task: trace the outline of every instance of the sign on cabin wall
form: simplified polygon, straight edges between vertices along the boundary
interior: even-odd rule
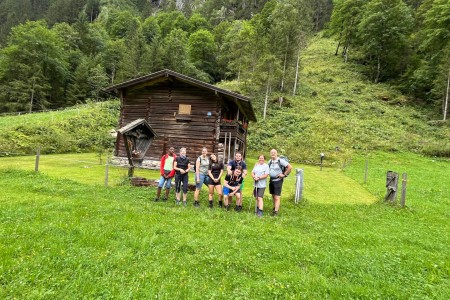
[[[190,115],[191,113],[191,105],[179,104],[179,114],[185,114]]]

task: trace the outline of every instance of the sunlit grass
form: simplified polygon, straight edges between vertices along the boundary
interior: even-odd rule
[[[293,164],[294,169],[287,179],[283,189],[284,198],[292,200],[295,194],[295,168],[300,168],[304,169],[304,197],[309,201],[321,203],[367,204],[373,203],[377,200],[359,184],[344,175],[339,169],[333,168],[324,168],[321,172],[320,167],[316,166]],[[106,157],[100,158],[96,153],[84,153],[82,154],[46,155],[41,155],[39,159],[39,172],[50,176],[56,178],[73,180],[81,183],[99,185],[105,184],[106,170]],[[36,156],[25,156],[23,157],[11,157],[0,158],[0,169],[5,168],[18,168],[24,170],[35,170]],[[128,172],[128,168],[110,165],[108,169],[108,185],[118,185],[123,184],[127,176]],[[138,177],[142,177],[155,180],[159,178],[159,172],[156,170],[149,170],[136,168],[134,175]],[[252,183],[250,175],[246,180],[244,186],[244,195],[251,195],[252,191]],[[248,172],[250,173],[255,163],[255,159],[248,159]],[[247,197],[246,202],[254,205],[251,197]],[[206,195],[206,188],[203,188],[203,195]],[[190,178],[192,184],[193,182],[193,173]],[[271,199],[267,192],[266,199]]]
[[[198,210],[190,204],[187,208],[176,206],[173,201],[153,203],[155,188],[134,188],[127,185],[113,184],[103,187],[103,167],[93,167],[99,162],[94,154],[43,157],[43,162],[51,162],[54,166],[35,174],[33,157],[0,158],[0,298],[157,298],[171,299],[238,298],[375,299],[445,299],[450,292],[449,283],[450,267],[448,210],[449,206],[448,181],[449,163],[405,153],[397,154],[373,153],[370,157],[368,183],[363,183],[365,157],[356,157],[345,170],[300,165],[305,171],[305,200],[296,206],[291,198],[295,176],[288,177],[280,215],[275,219],[267,213],[271,208],[270,200],[266,202],[266,213],[262,219],[256,218],[247,204],[253,202],[247,189],[243,213],[226,212],[217,208],[210,209],[205,206],[206,192],[202,193],[202,205]],[[403,209],[378,202],[384,193],[385,172],[387,167],[410,173],[407,208]]]

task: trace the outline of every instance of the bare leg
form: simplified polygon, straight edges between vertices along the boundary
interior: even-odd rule
[[[220,185],[216,185],[215,187],[216,191],[218,194],[219,201],[222,201],[223,196],[222,193],[222,186]]]
[[[236,193],[236,205],[241,206],[242,204],[242,193]]]
[[[214,197],[214,186],[212,185],[210,185],[208,186],[209,190],[209,201],[213,201]]]
[[[280,196],[278,195],[272,195],[273,199],[274,207],[274,211],[277,212],[279,211],[280,203]]]
[[[162,188],[160,187],[158,187],[157,192],[156,198],[159,199],[160,197]]]
[[[237,193],[235,194],[236,198],[236,206],[242,206],[242,200],[241,195],[243,194],[239,193]]]
[[[257,200],[257,205],[258,209],[262,211],[263,209],[263,199],[262,197],[258,197]]]
[[[196,189],[194,193],[194,201],[198,201],[199,193],[200,193],[200,189]]]

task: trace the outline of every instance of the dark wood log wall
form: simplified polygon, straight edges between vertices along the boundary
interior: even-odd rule
[[[145,118],[155,131],[158,136],[153,142],[145,155],[146,159],[159,160],[169,146],[174,146],[178,150],[182,147],[187,147],[187,156],[193,159],[200,155],[203,147],[207,147],[209,152],[217,152],[216,132],[217,128],[216,123],[219,114],[218,107],[219,97],[214,92],[201,89],[179,82],[168,82],[157,83],[150,87],[145,87],[134,90],[129,90],[124,93],[119,128],[139,118]],[[126,156],[123,138],[119,136],[116,148],[119,156]],[[179,104],[191,105],[191,115],[179,115]],[[211,111],[211,117],[206,115]]]

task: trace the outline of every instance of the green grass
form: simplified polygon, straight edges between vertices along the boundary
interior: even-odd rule
[[[415,107],[389,85],[374,85],[361,76],[357,65],[343,63],[341,58],[333,56],[334,40],[316,38],[304,53],[299,96],[287,96],[290,108],[269,107],[268,119],[249,126],[249,152],[266,152],[273,147],[290,157],[296,168],[304,168],[304,200],[296,206],[293,201],[295,176],[289,176],[284,186],[280,216],[276,219],[267,215],[272,206],[269,194],[265,198],[265,216],[260,220],[252,214],[254,202],[249,181],[244,186],[244,212],[239,213],[206,208],[206,191],[202,192],[200,210],[192,206],[193,194],[188,194],[189,208],[177,207],[172,201],[154,203],[156,188],[135,188],[127,185],[127,168],[109,167],[109,186],[105,187],[105,153],[101,161],[96,153],[72,154],[92,150],[108,143],[103,136],[116,124],[118,108],[117,102],[85,105],[79,109],[12,117],[0,117],[0,151],[32,154],[40,144],[42,152],[38,174],[34,172],[35,156],[0,157],[0,298],[15,299],[143,298],[294,299],[447,299],[450,292],[450,214],[450,162],[403,151],[448,157],[450,135],[448,124],[432,122],[436,115],[424,108]],[[408,174],[406,208],[383,203],[387,170]],[[136,169],[135,176],[157,179],[157,171]],[[316,164],[322,151],[326,154],[322,172]],[[366,158],[369,162],[368,181],[363,183]],[[248,158],[250,169],[256,161]],[[47,154],[73,152],[63,155]]]
[[[446,299],[450,291],[449,215],[448,162],[436,161],[413,154],[401,153],[396,154],[372,153],[370,157],[368,183],[363,183],[365,157],[355,157],[345,170],[300,165],[305,171],[305,200],[296,206],[290,196],[293,192],[294,176],[288,177],[280,217],[255,218],[247,205],[252,201],[246,189],[243,214],[206,208],[204,191],[201,209],[177,207],[173,202],[157,203],[150,201],[154,196],[155,188],[135,188],[120,184],[113,179],[109,187],[103,187],[104,169],[93,167],[99,162],[94,154],[50,156],[42,159],[42,171],[35,174],[33,157],[0,158],[0,298],[28,298],[153,298],[286,299],[375,299]],[[407,208],[403,209],[382,203],[386,167],[409,174]],[[266,212],[271,209],[271,202],[266,200]],[[43,166],[51,161],[54,167]]]
[[[118,120],[118,112],[119,106],[118,101],[108,101],[96,103],[92,102],[59,111],[12,116],[6,116],[0,117],[0,156],[15,155],[29,155],[35,153],[37,148],[40,148],[41,153],[61,153],[90,152],[94,151],[105,152],[113,147],[114,140],[110,135],[110,131],[116,128]]]
[[[42,113],[22,114],[18,114],[3,116],[0,117],[0,127],[4,129],[13,128],[19,126],[30,124],[39,125],[47,125],[64,121],[72,116],[80,114],[84,109],[83,105],[79,107],[69,108],[62,110],[48,112]]]

